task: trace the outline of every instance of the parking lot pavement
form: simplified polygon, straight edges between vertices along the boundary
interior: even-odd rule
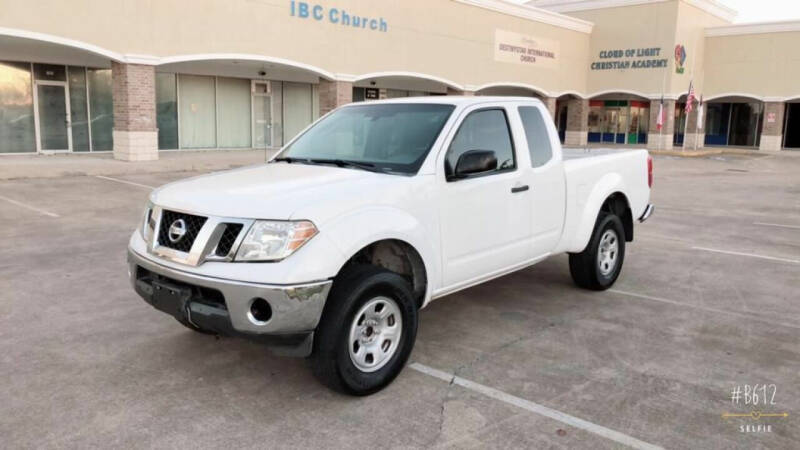
[[[655,216],[636,229],[636,240],[628,249],[622,275],[613,289],[605,292],[580,291],[571,284],[565,255],[558,256],[536,266],[438,300],[423,311],[413,362],[388,389],[367,398],[348,398],[328,391],[314,380],[304,360],[277,357],[253,343],[194,334],[142,302],[128,285],[125,260],[126,241],[138,221],[150,187],[195,174],[189,172],[128,174],[0,181],[0,378],[0,442],[4,448],[59,447],[361,447],[368,445],[386,447],[635,448],[800,448],[800,301],[800,154],[763,157],[656,158]],[[737,385],[774,384],[774,404],[756,406],[732,403],[731,392]],[[788,417],[723,417],[724,413],[749,414],[789,413]],[[741,432],[757,425],[770,426],[770,432]]]

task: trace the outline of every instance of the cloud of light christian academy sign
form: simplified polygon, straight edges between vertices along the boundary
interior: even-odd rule
[[[330,23],[354,28],[367,29],[375,31],[388,32],[388,22],[382,17],[376,17],[364,16],[342,9],[334,7],[327,7],[317,4],[302,1],[290,0],[290,16],[304,19],[312,19],[316,21],[326,21]]]
[[[613,70],[636,69],[644,69],[663,68],[668,66],[668,58],[662,58],[660,46],[651,48],[640,48],[608,50],[601,51],[599,54],[600,61],[591,62],[591,70]]]

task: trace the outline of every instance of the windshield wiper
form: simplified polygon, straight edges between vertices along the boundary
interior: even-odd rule
[[[295,162],[299,162],[303,161],[303,160],[299,158],[287,157],[279,157],[274,159],[273,159],[269,162],[285,162],[290,163]]]
[[[347,160],[339,159],[311,158],[278,157],[270,161],[273,162],[284,162],[291,163],[314,164],[330,164],[339,167],[349,167],[374,172],[385,172],[385,168],[377,168],[375,164],[371,163]]]
[[[305,160],[312,163],[325,164],[331,164],[335,165],[339,167],[351,167],[369,171],[374,172],[381,172],[382,170],[377,169],[375,165],[371,163],[347,160],[339,159],[330,159],[310,158]]]

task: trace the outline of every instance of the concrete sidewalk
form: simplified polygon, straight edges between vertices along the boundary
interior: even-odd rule
[[[160,159],[156,161],[140,162],[128,162],[115,160],[111,153],[92,154],[16,155],[0,156],[0,180],[40,178],[54,178],[68,176],[102,175],[109,176],[127,174],[188,171],[207,171],[220,170],[264,162],[266,158],[271,157],[277,150],[249,150],[168,151],[159,153]]]

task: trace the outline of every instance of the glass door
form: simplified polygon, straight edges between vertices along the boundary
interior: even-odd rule
[[[36,112],[39,141],[39,151],[56,152],[71,151],[71,133],[69,100],[66,82],[37,81],[35,91],[37,112]]]
[[[615,144],[625,144],[626,140],[628,125],[628,115],[629,111],[627,106],[620,106],[618,110],[617,124],[615,132]]]
[[[619,113],[618,108],[614,107],[606,107],[604,112],[605,116],[604,119],[605,129],[602,138],[602,143],[614,143],[616,139],[617,128],[618,122]]]
[[[252,105],[253,110],[252,112],[253,148],[266,148],[272,146],[272,116],[271,105],[272,107],[271,91],[269,82],[253,82]]]

